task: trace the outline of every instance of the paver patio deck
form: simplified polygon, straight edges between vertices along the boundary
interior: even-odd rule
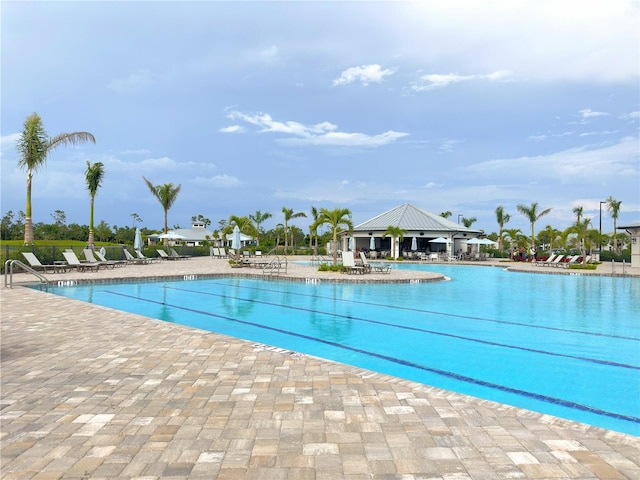
[[[1,328],[0,475],[3,479],[118,479],[195,478],[242,479],[640,479],[640,438],[453,393],[344,365],[81,302],[30,289],[0,289]],[[49,275],[59,281],[233,273],[225,261],[205,258],[83,273]],[[291,265],[288,274],[309,279],[322,274],[314,269]],[[383,279],[407,280],[412,273],[396,271]]]

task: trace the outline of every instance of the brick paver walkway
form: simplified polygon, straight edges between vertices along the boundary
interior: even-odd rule
[[[1,479],[154,479],[158,478],[277,479],[640,479],[640,438],[588,426],[453,393],[318,359],[18,287],[0,290],[1,326]],[[96,274],[60,274],[56,279],[125,277],[214,273],[220,271],[231,273],[223,260],[193,260],[101,271]],[[313,276],[310,272],[292,266],[290,275]],[[405,273],[393,272],[399,280]]]

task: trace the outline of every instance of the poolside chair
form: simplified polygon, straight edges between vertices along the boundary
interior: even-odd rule
[[[568,268],[572,265],[578,263],[578,259],[580,258],[580,255],[574,255],[565,262],[561,262],[556,264],[555,266],[564,268]]]
[[[121,267],[126,265],[128,261],[124,260],[109,260],[105,257],[103,253],[99,251],[93,251],[94,255],[97,257],[100,262],[111,262],[117,267]]]
[[[146,260],[148,263],[152,263],[158,260],[153,258],[147,257],[139,250],[135,250],[137,258],[142,260]]]
[[[365,273],[370,273],[372,269],[372,266],[368,261],[364,252],[359,252],[359,254],[363,268],[365,269]]]
[[[169,255],[162,249],[157,249],[157,252],[161,259],[164,260],[177,260],[177,258]]]
[[[364,274],[366,269],[362,266],[356,265],[353,252],[351,251],[347,252],[343,251],[342,254],[342,262],[343,266],[347,269],[347,273],[350,274],[354,273],[359,274]]]
[[[132,255],[126,248],[123,248],[123,252],[125,256],[127,262],[130,263],[142,265],[151,263],[150,259],[144,258],[137,258]]]
[[[94,253],[90,248],[85,248],[83,252],[85,258],[88,263],[96,263],[102,266],[104,266],[108,268],[114,268],[116,264],[115,262],[107,261],[109,260],[102,261],[95,258]]]
[[[96,272],[100,269],[100,264],[95,262],[88,262],[84,263],[79,260],[75,253],[71,250],[66,250],[62,252],[64,257],[67,264],[70,268],[74,268],[80,272],[87,271],[87,270]]]
[[[558,255],[551,261],[544,262],[540,265],[545,266],[555,266],[560,262],[561,262],[564,257],[565,256],[561,254],[559,255]]]
[[[557,255],[558,254],[552,254],[545,260],[537,260],[537,259],[532,261],[531,264],[534,265],[538,266],[542,266],[546,263],[548,263],[552,262]]]
[[[36,256],[36,255],[31,252],[21,252],[24,257],[27,261],[32,269],[46,273],[51,273],[49,272],[58,273],[63,273],[67,271],[67,266],[63,264],[43,265]]]
[[[170,248],[170,252],[172,257],[175,259],[180,259],[182,260],[191,258],[192,257],[188,255],[184,255],[178,254],[178,253],[174,248]]]

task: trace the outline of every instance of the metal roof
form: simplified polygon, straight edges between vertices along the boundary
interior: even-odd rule
[[[384,231],[390,226],[400,227],[401,229],[409,231],[440,232],[446,231],[455,232],[481,233],[481,230],[471,229],[414,205],[406,203],[383,213],[354,227],[353,231]]]

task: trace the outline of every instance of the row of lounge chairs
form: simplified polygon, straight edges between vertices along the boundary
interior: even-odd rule
[[[342,264],[347,270],[347,274],[365,274],[373,272],[380,273],[390,273],[392,266],[381,263],[370,263],[363,252],[359,253],[360,260],[356,262],[353,251],[342,251]]]
[[[26,259],[32,269],[46,273],[64,273],[71,269],[79,271],[97,271],[101,268],[110,268],[121,267],[130,264],[142,265],[157,262],[161,259],[174,260],[183,260],[191,257],[187,255],[180,255],[172,247],[170,255],[161,249],[157,250],[159,258],[151,258],[147,257],[139,250],[135,250],[136,256],[132,255],[126,248],[122,248],[125,256],[125,260],[109,260],[100,252],[87,248],[82,251],[86,261],[81,261],[73,250],[69,249],[62,252],[65,261],[57,261],[52,264],[42,264],[35,254],[31,252],[22,252],[23,257]]]
[[[552,254],[548,259],[544,260],[537,260],[532,262],[532,265],[550,267],[568,268],[572,265],[576,264],[581,263],[582,259],[581,255],[574,255],[570,257],[566,257],[562,254]],[[586,256],[586,263],[590,263],[591,259],[591,256]]]

